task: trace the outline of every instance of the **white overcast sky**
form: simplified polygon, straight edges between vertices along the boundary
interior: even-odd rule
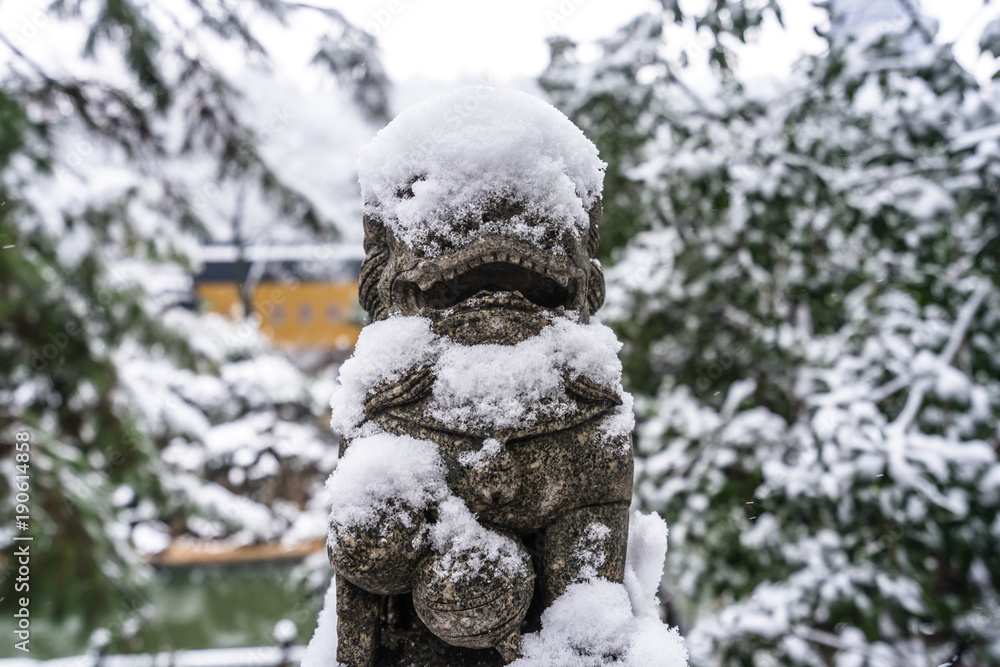
[[[657,9],[658,0],[304,0],[337,8],[355,24],[377,35],[387,71],[393,83],[392,110],[395,114],[415,103],[469,83],[492,83],[533,90],[533,83],[548,63],[547,37],[563,34],[580,43],[607,36],[644,10]],[[211,45],[216,65],[247,88],[252,125],[266,124],[279,111],[295,118],[265,152],[282,174],[319,203],[331,218],[341,220],[346,239],[358,240],[361,226],[350,222],[359,218],[354,165],[358,149],[378,130],[351,112],[345,95],[321,68],[308,68],[319,35],[330,26],[312,13],[297,14],[288,30],[268,20],[254,21],[257,5],[251,0],[221,0],[231,4],[257,28],[275,63],[272,77],[248,68],[246,55],[235,45]],[[116,58],[99,62],[80,60],[83,31],[79,21],[66,25],[44,13],[51,0],[0,0],[0,29],[8,38],[20,38],[23,50],[55,75],[94,76],[126,86],[130,75]],[[825,43],[813,34],[814,25],[826,15],[806,0],[782,0],[786,29],[770,24],[757,36],[756,45],[739,51],[742,75],[781,80],[804,53],[819,51]],[[957,42],[958,61],[981,77],[996,70],[995,62],[975,62],[976,42],[987,20],[1000,15],[1000,1],[984,5],[983,0],[922,0],[923,14],[940,22],[939,42]],[[137,0],[155,9],[190,10],[189,0]],[[219,220],[229,220],[229,202],[218,198]],[[0,68],[12,59],[10,52],[0,47]],[[683,5],[708,0],[681,0]],[[890,0],[851,0],[864,3]]]
[[[400,84],[416,78],[445,81],[487,79],[502,81],[524,77],[535,78],[548,62],[547,36],[562,34],[579,41],[605,36],[640,12],[660,5],[654,0],[412,0],[328,0],[330,4],[341,10],[348,18],[378,36],[389,75]],[[771,24],[759,35],[758,45],[742,54],[742,66],[751,74],[781,76],[802,53],[823,48],[811,29],[825,15],[808,0],[783,1],[785,31]],[[958,55],[967,67],[975,66],[970,55],[983,25],[991,17],[1000,15],[1000,2],[984,7],[983,0],[922,0],[923,13],[939,21],[941,41],[959,40]]]
[[[446,89],[452,84],[489,81],[502,84],[536,79],[548,62],[547,36],[566,35],[580,43],[606,36],[639,13],[660,6],[655,0],[313,0],[315,4],[337,7],[351,21],[377,36],[390,78],[402,89]],[[826,14],[812,6],[812,0],[783,0],[785,30],[771,20],[758,35],[754,46],[741,50],[740,62],[745,74],[780,78],[803,53],[817,51],[823,44],[812,29]],[[940,22],[939,41],[957,41],[956,53],[961,63],[981,76],[984,71],[991,73],[990,63],[975,63],[976,41],[987,20],[1000,15],[1000,1],[986,5],[983,0],[909,0],[919,2],[924,14]],[[292,31],[270,30],[272,39],[265,39],[273,56],[291,72],[304,70],[316,42],[306,35],[320,29],[321,22],[297,21]],[[0,29],[11,37],[21,32],[21,24],[45,9],[50,0],[0,0]],[[64,58],[60,34],[48,20],[27,50],[42,60],[57,63]],[[241,14],[252,15],[256,11],[251,0],[222,0],[238,7]],[[186,7],[189,0],[146,0],[156,5]],[[682,7],[700,4],[707,0],[682,0]],[[10,57],[5,48],[0,50],[0,61]],[[858,0],[862,2],[894,2],[899,0]],[[242,61],[232,63],[235,69],[244,66]],[[759,4],[764,0],[747,0]]]

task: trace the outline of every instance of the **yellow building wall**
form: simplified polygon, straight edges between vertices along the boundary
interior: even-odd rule
[[[331,283],[324,282],[280,283],[261,282],[256,288],[252,301],[254,311],[259,316],[261,330],[277,344],[299,347],[318,347],[344,350],[354,346],[360,331],[360,318],[362,314],[357,299],[357,282]],[[205,282],[196,285],[196,293],[202,310],[219,313],[235,320],[242,315],[238,287],[235,283]]]

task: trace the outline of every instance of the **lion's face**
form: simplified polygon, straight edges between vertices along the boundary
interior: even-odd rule
[[[604,282],[600,267],[591,257],[598,243],[596,226],[601,212],[599,203],[590,213],[591,225],[589,234],[582,237],[569,233],[537,243],[501,234],[485,234],[459,247],[441,250],[429,257],[422,247],[408,245],[396,239],[388,229],[371,218],[366,218],[366,258],[361,271],[360,292],[362,304],[373,322],[392,315],[417,315],[431,319],[435,332],[467,345],[491,343],[513,345],[537,334],[555,316],[569,317],[585,323],[604,300]]]

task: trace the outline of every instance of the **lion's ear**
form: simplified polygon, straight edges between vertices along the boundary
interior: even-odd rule
[[[589,230],[587,240],[587,249],[588,256],[592,258],[596,256],[600,243],[600,237],[598,225],[602,216],[602,201],[599,197],[589,211]]]
[[[606,288],[602,269],[599,261],[595,259],[600,243],[598,225],[602,215],[602,202],[599,197],[589,211],[589,230],[587,240],[587,252],[590,258],[590,264],[588,272],[587,291],[587,302],[589,310],[588,316],[593,314],[604,304]]]
[[[599,261],[595,259],[591,259],[587,284],[587,302],[590,315],[594,314],[603,304],[605,300],[605,283],[602,269]]]
[[[363,219],[365,233],[364,238],[365,257],[361,266],[359,280],[359,303],[368,314],[370,322],[382,319],[385,315],[387,308],[383,302],[379,293],[379,283],[389,256],[389,250],[386,238],[386,229],[382,223],[366,214]]]

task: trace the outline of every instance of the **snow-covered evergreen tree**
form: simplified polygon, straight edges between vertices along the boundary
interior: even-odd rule
[[[266,72],[271,59],[259,36],[307,13],[325,23],[313,62],[333,72],[367,116],[381,122],[387,115],[387,83],[371,38],[334,11],[281,0],[240,3],[200,0],[184,3],[135,3],[130,0],[57,0],[0,33],[5,65],[0,80],[0,418],[0,443],[13,443],[17,431],[31,434],[30,499],[33,565],[32,613],[52,617],[70,613],[90,624],[111,622],[134,628],[142,614],[135,594],[147,573],[140,553],[161,548],[167,536],[188,533],[243,543],[284,533],[309,534],[298,499],[277,488],[266,493],[270,508],[247,497],[260,480],[275,478],[276,466],[329,469],[326,426],[318,422],[326,397],[313,396],[303,375],[269,348],[250,324],[243,327],[173,309],[158,298],[162,276],[193,268],[198,244],[209,239],[211,201],[243,187],[277,224],[327,239],[337,235],[328,213],[292,185],[266,157],[265,146],[277,128],[252,122],[239,85],[247,71]],[[5,446],[0,457],[0,496],[7,517],[14,515],[14,451]],[[10,523],[0,537],[5,546],[19,529]],[[44,26],[45,44],[35,39]]]
[[[667,580],[696,665],[937,665],[961,655],[953,664],[988,665],[1000,660],[1000,464],[1000,275],[1000,86],[978,83],[956,63],[949,46],[912,39],[932,29],[898,21],[832,41],[826,53],[806,59],[797,77],[766,96],[752,94],[732,71],[717,67],[717,94],[697,96],[683,85],[685,65],[678,59],[644,77],[616,75],[627,53],[669,51],[650,30],[621,33],[599,61],[581,66],[558,53],[544,79],[565,111],[600,143],[634,99],[646,100],[649,139],[631,151],[625,174],[634,193],[621,214],[638,230],[610,268],[607,312],[626,342],[626,375],[637,398],[637,496],[642,505],[662,512],[672,528]],[[599,117],[588,116],[588,106],[611,97],[615,105]],[[995,27],[980,40],[983,49],[995,48]],[[718,20],[732,26],[730,6]]]

